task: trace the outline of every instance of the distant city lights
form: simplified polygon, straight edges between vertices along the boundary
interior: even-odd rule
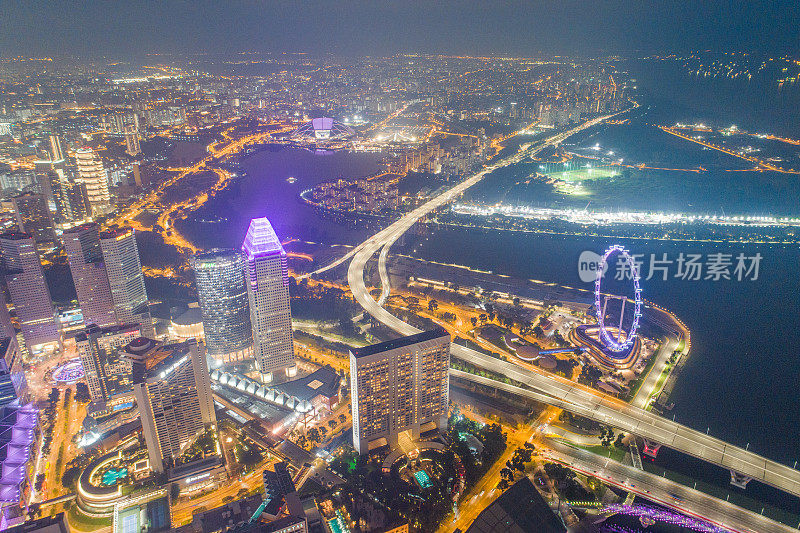
[[[554,218],[578,224],[595,225],[628,224],[693,224],[697,223],[717,225],[762,227],[777,226],[800,226],[800,217],[750,216],[700,215],[673,213],[633,211],[589,211],[585,209],[545,208],[505,205],[485,206],[473,204],[454,204],[451,209],[453,213],[477,216],[487,216],[500,215],[519,218],[548,220]]]

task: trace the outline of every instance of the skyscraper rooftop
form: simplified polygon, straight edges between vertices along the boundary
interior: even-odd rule
[[[272,226],[267,218],[263,217],[261,218],[252,219],[242,246],[242,250],[246,253],[249,260],[259,257],[281,254],[286,254]]]
[[[439,338],[448,335],[447,330],[440,326],[436,326],[429,330],[421,332],[416,334],[357,348],[351,349],[350,352],[355,358],[359,358],[394,349],[412,345],[422,342]]]

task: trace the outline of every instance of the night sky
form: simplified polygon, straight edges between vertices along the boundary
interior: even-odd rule
[[[710,49],[715,51],[744,50],[780,53],[800,51],[800,3],[796,1],[729,1],[707,2],[694,0],[649,2],[644,0],[523,2],[466,1],[462,2],[311,1],[307,2],[111,1],[87,2],[0,0],[0,56],[48,54],[98,55],[135,57],[154,52],[219,52],[254,51],[332,53],[347,55],[382,55],[406,52],[488,55],[495,54],[532,55],[538,52],[594,55],[606,53],[669,52]]]

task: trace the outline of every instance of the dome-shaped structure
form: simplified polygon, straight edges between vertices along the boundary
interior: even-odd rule
[[[342,139],[354,135],[354,130],[348,126],[330,117],[315,118],[301,126],[292,133],[292,137],[306,139],[322,140],[331,139]]]

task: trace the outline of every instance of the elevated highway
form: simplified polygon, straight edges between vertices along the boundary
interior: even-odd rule
[[[451,376],[490,386],[552,405],[620,429],[687,454],[729,469],[736,473],[765,483],[800,498],[800,471],[781,464],[640,408],[552,374],[528,370],[459,345],[452,345],[452,355],[473,365],[519,382],[522,386],[510,385],[501,381],[451,369]],[[519,161],[531,152],[523,151],[508,157],[484,169],[404,216],[360,245],[354,254],[348,270],[348,282],[354,296],[364,310],[387,327],[403,335],[410,335],[420,331],[383,309],[382,304],[389,292],[389,281],[385,263],[388,252],[382,253],[379,262],[382,293],[378,302],[372,298],[365,284],[363,275],[366,264],[380,248],[386,250],[419,219],[455,198],[495,169]],[[596,124],[610,117],[602,117],[569,131],[561,133],[535,145],[530,150],[535,152],[549,145],[557,144],[576,132]]]
[[[670,508],[689,516],[703,520],[727,531],[754,533],[771,532],[796,532],[797,529],[775,521],[765,516],[745,509],[727,501],[712,496],[657,475],[607,459],[587,451],[572,447],[557,440],[548,440],[549,449],[541,452],[543,456],[563,464],[588,476],[594,476],[606,483]]]

